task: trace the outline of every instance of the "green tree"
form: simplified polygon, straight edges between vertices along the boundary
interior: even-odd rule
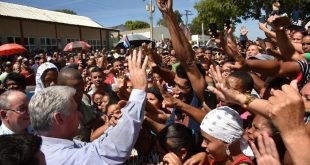
[[[182,14],[178,11],[180,10],[175,10],[174,13],[176,16],[177,22],[179,23],[183,23],[182,16]],[[166,27],[167,26],[163,18],[160,18],[157,22],[157,26],[165,26]]]
[[[77,15],[77,13],[75,11],[67,9],[57,9],[53,11],[55,11],[64,13],[68,14]]]
[[[141,29],[145,28],[149,28],[151,26],[147,23],[142,21],[132,21],[130,20],[125,22],[125,26],[131,30]]]
[[[228,18],[234,23],[239,23],[243,19],[258,19],[262,15],[263,10],[268,16],[272,11],[272,6],[273,0],[201,0],[196,3],[194,7],[198,12],[198,16],[193,20],[191,28],[192,32],[197,32],[201,33],[201,28],[196,29],[197,27],[201,27],[201,23],[205,23],[204,24],[207,29],[209,23],[218,23],[220,29]],[[281,4],[280,9],[280,13],[288,13],[288,17],[296,7],[301,10],[303,18],[307,18],[309,16],[310,10],[309,6],[310,2],[309,0],[279,0],[280,4]]]

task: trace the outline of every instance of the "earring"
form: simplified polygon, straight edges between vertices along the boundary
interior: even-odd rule
[[[227,146],[225,151],[227,156],[231,156],[229,155],[231,154],[229,149],[228,146]]]

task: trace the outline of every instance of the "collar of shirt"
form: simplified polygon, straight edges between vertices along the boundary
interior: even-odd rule
[[[66,146],[70,146],[75,145],[74,141],[65,139],[56,138],[41,136],[42,138],[42,145],[51,145],[60,144]]]
[[[0,135],[14,134],[16,134],[11,130],[3,123],[2,124],[0,128]]]

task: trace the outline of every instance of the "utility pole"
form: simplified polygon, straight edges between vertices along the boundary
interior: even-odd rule
[[[186,26],[187,28],[188,26],[188,17],[189,15],[193,15],[191,11],[189,10],[185,10],[186,22],[185,20]]]
[[[203,22],[201,26],[202,28],[202,37],[203,45],[205,45],[204,38],[204,24]],[[199,42],[198,45],[200,46]],[[199,37],[199,36],[198,35],[198,37]]]
[[[150,40],[153,41],[153,14],[155,10],[155,6],[152,4],[152,0],[149,0],[149,2],[146,6],[146,10],[149,11],[150,25]]]

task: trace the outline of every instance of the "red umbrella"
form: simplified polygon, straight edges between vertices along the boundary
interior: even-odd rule
[[[20,54],[26,51],[26,49],[21,45],[14,43],[10,43],[8,44],[4,44],[0,46],[0,56],[9,55],[16,54]]]
[[[75,49],[80,49],[85,50],[91,47],[87,42],[83,41],[73,41],[75,42],[71,42],[69,43],[65,46],[64,51],[71,51]]]

